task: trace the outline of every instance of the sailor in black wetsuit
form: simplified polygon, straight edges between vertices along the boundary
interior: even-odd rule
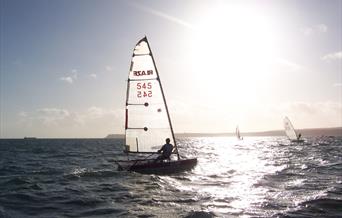
[[[158,153],[161,153],[162,151],[162,154],[156,158],[155,162],[159,161],[157,160],[162,161],[166,159],[169,159],[172,153],[173,147],[173,146],[174,145],[170,144],[170,140],[168,137],[166,140],[166,144],[163,145],[161,149],[158,150]]]

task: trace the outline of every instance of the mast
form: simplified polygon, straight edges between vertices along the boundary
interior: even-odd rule
[[[157,77],[158,82],[159,80],[159,84],[160,86],[163,99],[166,110],[167,115],[171,131],[173,140],[175,145],[176,155],[177,153],[177,158],[179,161],[180,157],[178,151],[177,143],[176,142],[174,133],[168,108],[166,101],[166,100],[163,89],[160,78],[158,70],[156,65],[155,62],[149,43],[146,36],[140,41],[145,40],[148,45],[149,51],[151,55],[152,60],[156,71]]]
[[[126,142],[126,137],[128,125],[128,107],[127,109],[128,104],[129,92],[130,84],[130,80],[128,77],[127,84],[126,96],[125,107],[125,138],[124,140],[125,150],[127,150],[126,145],[127,145]],[[131,61],[129,72],[132,70],[133,65],[132,58]],[[134,53],[133,51],[132,57],[133,59]]]

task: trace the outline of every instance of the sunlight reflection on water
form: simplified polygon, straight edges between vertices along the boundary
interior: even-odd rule
[[[206,196],[210,196],[211,200],[205,204],[219,213],[224,213],[231,212],[236,213],[247,210],[256,204],[262,204],[266,195],[267,189],[256,185],[261,180],[265,174],[271,174],[284,169],[285,165],[275,165],[273,159],[277,151],[272,147],[278,143],[268,138],[265,144],[265,138],[249,138],[241,141],[231,137],[217,137],[215,138],[201,138],[196,142],[200,148],[199,163],[193,172],[192,181],[182,189],[187,190],[191,189],[196,190],[199,195]]]

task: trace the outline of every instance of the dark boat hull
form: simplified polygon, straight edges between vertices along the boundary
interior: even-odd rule
[[[303,143],[305,141],[302,139],[298,139],[300,140],[291,140],[292,143]]]
[[[195,159],[186,159],[174,161],[162,162],[150,162],[132,165],[128,170],[132,171],[144,174],[170,174],[177,173],[189,170],[193,168],[197,163],[197,158],[193,158]]]

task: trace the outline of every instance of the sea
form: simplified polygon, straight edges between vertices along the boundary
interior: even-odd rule
[[[196,137],[178,138],[178,148],[182,158],[198,157],[198,164],[190,171],[169,175],[145,175],[137,173],[117,170],[116,160],[128,158],[122,151],[124,141],[120,139],[0,139],[0,217],[9,218],[32,217],[36,218],[73,217],[198,217],[202,218],[215,217],[342,217],[342,137],[306,137],[306,142],[298,144],[289,142],[285,137],[245,137],[242,141],[232,137]]]

